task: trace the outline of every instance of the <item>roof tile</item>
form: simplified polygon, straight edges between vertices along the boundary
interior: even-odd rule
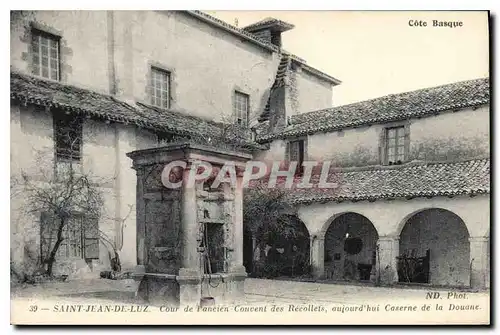
[[[112,96],[95,92],[77,87],[13,72],[11,72],[11,98],[26,103],[57,108],[79,114],[120,123],[131,123],[150,130],[171,132],[177,135],[196,138],[202,135],[214,139],[221,136],[224,124],[206,120],[176,111],[163,109],[140,103],[131,105],[119,100]],[[256,142],[242,140],[241,147],[250,149],[261,148]]]
[[[489,77],[480,79],[470,80],[398,94],[393,94],[373,99],[355,103],[311,112],[298,115],[292,117],[289,126],[280,132],[258,138],[259,141],[266,141],[274,138],[300,136],[317,132],[328,132],[350,127],[376,123],[381,123],[426,116],[446,111],[487,104],[490,100],[490,88]]]
[[[338,183],[338,188],[325,188],[295,189],[288,195],[291,203],[307,203],[329,201],[353,201],[401,198],[447,196],[484,194],[490,192],[490,160],[485,158],[458,162],[440,162],[428,163],[416,162],[398,166],[384,167],[369,167],[361,169],[331,169],[328,181]]]

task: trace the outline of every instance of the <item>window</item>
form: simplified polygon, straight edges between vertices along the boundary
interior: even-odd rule
[[[247,127],[249,123],[249,96],[246,94],[236,91],[235,90],[234,105],[234,111],[236,122],[237,124],[242,126]]]
[[[35,75],[54,80],[59,80],[60,76],[60,57],[59,42],[60,38],[50,34],[34,29],[32,32],[32,66],[33,74]]]
[[[79,162],[81,158],[82,133],[83,123],[81,118],[66,114],[59,113],[54,115],[54,128],[55,136],[56,158],[57,161],[75,162]]]
[[[396,164],[400,164],[405,161],[405,142],[406,134],[404,125],[397,127],[393,127],[385,129],[386,135],[385,133],[386,143],[385,142],[386,150],[386,160],[387,164],[391,165]]]
[[[88,218],[82,215],[73,215],[68,220],[62,229],[62,240],[56,253],[56,260],[71,258],[99,259],[99,246],[98,221],[94,219]],[[58,220],[49,214],[43,213],[41,217],[41,255],[44,260],[47,260],[57,241],[57,234],[60,227]]]
[[[303,171],[303,167],[302,165],[304,161],[305,157],[305,141],[303,140],[295,140],[289,142],[288,157],[289,161],[292,162],[296,161],[297,163],[297,173],[302,175]]]
[[[168,109],[170,106],[170,72],[156,68],[151,68],[151,104],[155,106]]]

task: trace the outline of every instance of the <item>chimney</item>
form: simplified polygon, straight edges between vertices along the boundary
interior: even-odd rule
[[[286,127],[288,117],[294,114],[294,109],[292,105],[292,97],[294,93],[294,88],[291,82],[291,76],[294,76],[291,70],[291,65],[292,61],[289,54],[285,53],[282,53],[280,62],[277,71],[275,81],[270,90],[270,94],[267,103],[263,112],[260,116],[259,122],[269,121],[269,128],[273,131],[280,131]]]
[[[277,47],[281,48],[282,44],[281,33],[293,29],[294,25],[280,20],[275,18],[269,17],[248,26],[242,29],[254,35],[260,39],[277,46]]]

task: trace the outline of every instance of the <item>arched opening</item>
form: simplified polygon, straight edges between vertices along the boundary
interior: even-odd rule
[[[254,255],[254,275],[261,277],[273,278],[278,277],[293,277],[306,276],[310,274],[310,242],[309,233],[304,223],[297,217],[293,215],[282,215],[279,219],[277,224],[272,226],[265,232],[258,232],[257,240],[262,239],[262,241],[256,241],[257,245]]]
[[[350,212],[342,214],[334,219],[329,226],[325,235],[325,275],[327,279],[342,281],[369,281],[375,279],[376,267],[376,246],[378,238],[378,234],[372,222],[362,215]]]
[[[452,212],[442,209],[434,208],[421,211],[411,216],[406,222],[401,232],[399,241],[398,276],[400,282],[423,283],[441,286],[468,286],[470,282],[470,255],[469,234],[466,226],[462,219]]]

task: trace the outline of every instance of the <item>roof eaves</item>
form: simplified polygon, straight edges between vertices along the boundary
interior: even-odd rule
[[[336,86],[342,83],[340,80],[333,77],[317,69],[312,67],[308,64],[302,63],[301,65],[303,70],[304,70],[324,80],[329,82],[334,86]]]
[[[290,204],[310,204],[320,202],[337,201],[335,202],[352,201],[371,201],[389,199],[400,199],[424,197],[451,196],[470,195],[468,196],[484,194],[489,194],[490,190],[482,188],[476,188],[478,189],[460,190],[429,191],[400,193],[383,193],[358,196],[341,196],[337,197],[333,196],[322,196],[291,199]]]
[[[357,127],[366,125],[398,121],[435,115],[438,113],[451,112],[457,109],[462,109],[470,107],[475,107],[485,105],[489,103],[489,100],[480,100],[473,103],[445,106],[434,109],[411,114],[392,117],[383,117],[360,120],[353,122],[340,123],[331,125],[320,126],[296,130],[285,130],[275,133],[266,135],[256,139],[260,143],[264,143],[275,139],[309,135],[316,133],[334,131],[353,127]],[[295,125],[304,125],[302,123]]]

